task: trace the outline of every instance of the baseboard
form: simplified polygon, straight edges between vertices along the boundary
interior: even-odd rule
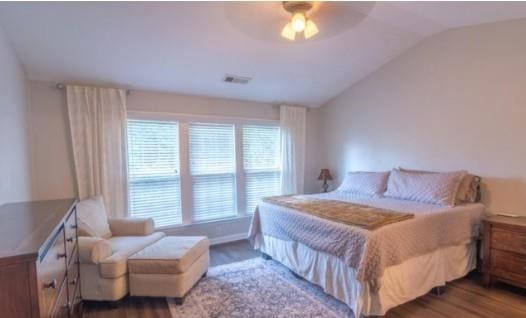
[[[236,234],[235,234],[223,236],[218,237],[210,238],[210,243],[211,245],[215,245],[230,242],[235,241],[242,240],[247,238],[247,233],[238,233]]]

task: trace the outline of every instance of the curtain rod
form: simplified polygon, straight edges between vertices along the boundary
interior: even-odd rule
[[[58,83],[55,85],[57,89],[61,90],[65,89],[66,85],[62,83]],[[133,90],[127,89],[125,90],[126,94],[126,95],[130,95],[132,91]]]

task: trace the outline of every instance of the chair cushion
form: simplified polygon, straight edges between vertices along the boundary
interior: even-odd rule
[[[112,236],[102,196],[98,196],[80,201],[76,207],[77,211],[79,236],[86,236],[108,238]]]
[[[107,240],[112,249],[112,255],[109,257],[99,262],[100,275],[105,278],[115,278],[124,275],[128,272],[128,268],[127,263],[128,257],[143,249],[161,239],[165,234],[161,232],[156,232],[146,236],[132,236],[112,237]]]
[[[83,263],[88,263],[97,264],[101,261],[111,256],[112,252],[111,246],[107,240],[102,238],[94,237],[85,237],[81,236],[78,240],[79,259]]]
[[[129,272],[136,274],[176,274],[183,273],[188,270],[197,259],[209,250],[209,241],[207,237],[199,236],[191,237],[167,236],[153,244],[131,256],[128,261]]]

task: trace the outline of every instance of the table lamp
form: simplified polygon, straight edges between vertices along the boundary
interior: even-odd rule
[[[330,173],[329,169],[321,169],[321,171],[319,175],[318,180],[323,180],[323,183],[322,187],[325,193],[328,189],[328,185],[327,181],[329,180],[333,180],[333,179]]]

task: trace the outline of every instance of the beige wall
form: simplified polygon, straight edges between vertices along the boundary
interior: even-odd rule
[[[31,199],[29,147],[28,148],[29,129],[27,117],[27,84],[23,68],[3,30],[0,27],[0,147],[1,151],[0,162],[0,205],[7,202],[25,201]]]
[[[36,199],[46,199],[69,198],[76,196],[76,189],[74,177],[73,158],[70,139],[66,105],[64,92],[56,89],[54,84],[42,82],[30,81],[30,121],[32,129],[31,147],[32,151],[33,181],[33,192]]]
[[[326,151],[325,162],[341,177],[345,170],[383,170],[398,166],[413,168],[442,170],[467,169],[483,177],[484,187],[483,200],[493,212],[500,211],[526,215],[526,19],[508,22],[489,24],[448,31],[431,37],[381,68],[349,89],[341,95],[322,107],[322,123],[325,133],[323,138]]]

